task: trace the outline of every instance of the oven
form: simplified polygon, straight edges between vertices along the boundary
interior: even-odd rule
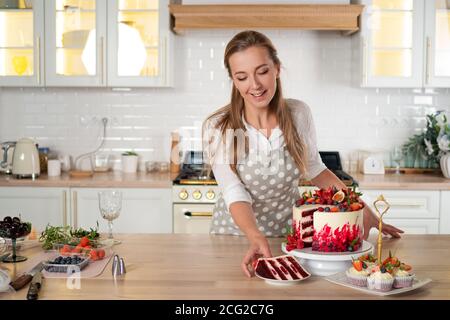
[[[209,233],[213,208],[220,191],[218,185],[200,185],[196,186],[186,185],[174,185],[172,189],[173,217],[173,229],[174,233]]]
[[[183,162],[180,169],[180,174],[173,180],[172,195],[173,217],[173,233],[209,233],[212,216],[213,207],[216,202],[220,192],[211,170],[204,164],[202,151],[188,151],[185,155]]]

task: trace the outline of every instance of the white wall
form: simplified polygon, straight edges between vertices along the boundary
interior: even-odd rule
[[[119,155],[122,150],[134,149],[142,154],[142,160],[169,160],[170,132],[179,128],[185,136],[192,131],[197,133],[202,120],[211,112],[227,103],[230,92],[230,83],[222,62],[225,45],[237,31],[233,30],[220,31],[190,31],[175,37],[175,88],[166,89],[134,89],[130,91],[114,91],[110,89],[49,88],[45,89],[0,88],[0,141],[15,140],[23,136],[33,136],[41,146],[48,146],[59,151],[76,156],[95,148],[99,144],[100,125],[98,119],[105,116],[109,118],[108,140],[103,151]],[[361,89],[351,84],[351,38],[342,36],[339,32],[291,31],[264,30],[277,47],[283,64],[282,79],[285,96],[304,100],[311,107],[317,127],[319,150],[339,150],[344,158],[348,158],[351,152],[358,149],[390,149],[393,145],[402,143],[412,134],[425,127],[425,115],[438,109],[450,110],[450,91],[446,89],[433,90],[415,89]]]

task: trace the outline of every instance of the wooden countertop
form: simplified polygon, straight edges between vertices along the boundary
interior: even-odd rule
[[[19,180],[6,175],[0,174],[0,187],[25,187],[78,187],[105,188],[109,187],[118,188],[172,188],[172,182],[178,174],[162,173],[148,173],[124,174],[119,171],[115,172],[101,173],[95,173],[92,177],[84,178],[75,178],[65,174],[58,177],[50,177],[43,175],[33,181],[29,179],[23,179]],[[391,189],[414,190],[450,190],[450,179],[446,179],[440,174],[403,174],[367,175],[356,173],[350,174],[357,180],[361,189]],[[312,185],[306,182],[300,185]]]
[[[450,190],[450,179],[446,179],[442,174],[403,174],[367,175],[356,173],[358,174],[350,174],[358,181],[360,189],[389,189],[412,190]]]
[[[307,299],[450,299],[450,235],[407,235],[398,240],[388,239],[384,240],[384,251],[393,250],[400,259],[412,265],[418,278],[431,278],[433,281],[424,287],[408,293],[386,297],[380,297],[364,293],[328,282],[320,277],[314,276],[293,286],[274,286],[266,283],[258,278],[246,278],[240,268],[240,262],[248,246],[246,238],[234,236],[192,235],[169,234],[163,235],[117,235],[123,243],[115,247],[116,253],[123,257],[126,263],[127,271],[125,279],[114,282],[111,273],[111,261],[99,278],[81,279],[81,289],[67,289],[65,279],[45,279],[38,299],[160,299],[164,300],[187,299],[255,299],[259,300],[270,299],[280,300]],[[0,299],[25,299],[27,287],[15,293],[0,293]],[[280,245],[283,239],[273,237],[270,241],[273,255],[282,255]],[[30,258],[40,251],[40,247],[24,250],[21,254]],[[26,266],[26,262],[17,263],[15,274],[20,274]],[[15,266],[1,263],[1,268],[8,268],[12,277]],[[368,240],[375,244],[375,237]]]
[[[46,175],[42,175],[34,181],[30,179],[16,179],[9,175],[0,175],[0,186],[19,187],[80,187],[103,188],[111,187],[118,188],[172,188],[172,181],[176,176],[178,174],[164,173],[146,173],[140,172],[133,174],[125,174],[120,171],[112,171],[114,172],[96,173],[91,177],[73,177],[66,173],[63,174],[57,177],[49,177]]]

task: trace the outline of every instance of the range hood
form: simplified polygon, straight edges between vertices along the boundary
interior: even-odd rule
[[[175,33],[181,33],[185,30],[192,29],[292,29],[315,30],[332,30],[341,31],[346,35],[353,34],[359,30],[359,17],[363,9],[364,5],[348,4],[341,5],[327,4],[266,4],[198,5],[169,4],[172,21],[172,26]]]

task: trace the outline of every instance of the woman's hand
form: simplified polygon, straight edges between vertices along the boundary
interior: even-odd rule
[[[379,219],[377,215],[366,204],[363,212],[364,216],[363,220],[364,222],[364,239],[367,240],[371,228],[377,228],[378,230],[379,223]],[[393,226],[388,224],[383,223],[382,229],[382,233],[385,235],[389,235],[395,238],[399,238],[401,237],[400,233],[404,233],[404,231]]]
[[[253,267],[254,263],[258,258],[263,257],[268,258],[272,257],[271,251],[267,240],[263,234],[258,234],[253,236],[249,236],[250,246],[245,256],[242,261],[241,267],[248,278],[254,276],[255,271]]]

